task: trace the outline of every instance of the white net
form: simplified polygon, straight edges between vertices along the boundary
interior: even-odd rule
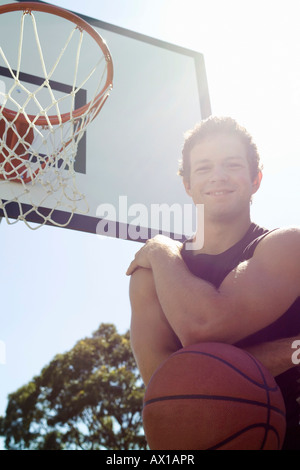
[[[88,213],[88,204],[76,185],[74,164],[79,142],[89,124],[99,112],[112,87],[107,81],[108,65],[111,58],[105,55],[98,46],[98,57],[94,57],[93,66],[88,70],[79,73],[82,48],[87,33],[76,25],[71,23],[71,30],[52,65],[48,69],[46,63],[34,12],[21,12],[20,33],[18,37],[17,58],[13,68],[4,48],[0,47],[0,58],[10,80],[8,87],[0,87],[0,184],[1,193],[0,208],[9,224],[22,220],[33,230],[47,223],[60,226],[67,226],[75,213]],[[31,35],[31,44],[34,38],[42,79],[38,84],[30,85],[22,79],[21,65],[26,33]],[[53,84],[56,70],[63,65],[65,56],[71,49],[74,56],[71,87],[68,93],[60,93],[55,90]],[[80,113],[76,107],[76,99],[79,91],[86,87],[92,77],[94,88],[88,104],[80,108]],[[12,207],[17,216],[15,220],[8,217]],[[52,47],[48,40],[47,48]],[[33,219],[35,224],[28,221]]]

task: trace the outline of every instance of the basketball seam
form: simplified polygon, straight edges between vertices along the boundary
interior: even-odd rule
[[[255,423],[255,424],[247,426],[247,427],[230,436],[222,441],[207,449],[208,450],[216,450],[224,445],[248,431],[252,429],[258,428],[260,427],[265,428],[266,432],[270,430],[274,431],[275,434],[277,438],[277,442],[278,448],[279,450],[279,441],[280,441],[278,432],[275,427],[265,423]]]
[[[263,450],[266,442],[268,433],[268,429],[270,425],[271,412],[270,409],[270,394],[267,386],[265,389],[267,396],[267,403],[268,407],[267,416],[267,420],[268,428],[265,428],[265,433],[262,442],[260,450]],[[248,356],[255,364],[266,386],[266,380],[264,374],[262,370],[259,362],[253,356],[246,352]]]
[[[227,401],[245,403],[256,406],[267,408],[285,417],[285,413],[281,409],[267,403],[260,402],[253,400],[243,398],[218,395],[189,394],[183,395],[176,395],[164,396],[150,399],[145,401],[143,406],[144,408],[149,405],[158,402],[172,400],[187,400],[191,399],[192,400],[199,399]]]
[[[186,351],[177,351],[174,355],[175,358],[175,355],[187,354],[191,353],[196,354],[203,355],[216,359],[225,364],[242,376],[250,382],[259,387],[265,390],[274,391],[274,392],[278,390],[278,386],[272,387],[267,386],[263,386],[267,384],[264,380],[264,384],[257,382],[253,379],[241,371],[230,363],[223,359],[210,353],[208,353],[200,351],[192,350],[190,350]],[[254,358],[250,355],[246,354],[252,359]],[[256,360],[255,363],[257,365]]]

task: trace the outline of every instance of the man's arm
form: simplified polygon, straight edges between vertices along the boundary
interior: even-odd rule
[[[300,341],[300,334],[299,336],[290,338],[286,338],[270,342],[262,343],[254,346],[248,347],[243,349],[247,351],[259,360],[271,373],[275,377],[283,373],[289,369],[296,366],[295,365],[292,360],[292,357],[294,350],[292,347],[294,341]]]
[[[300,294],[300,263],[298,262],[300,253],[300,231],[296,229],[287,229],[273,232],[262,240],[256,249],[254,255],[249,261],[242,263],[226,277],[219,289],[191,274],[181,257],[179,244],[160,237],[151,241],[142,248],[128,270],[129,275],[139,266],[151,268],[158,297],[165,315],[168,321],[183,345],[204,341],[221,341],[229,343],[234,343],[247,336],[269,325],[282,315]]]

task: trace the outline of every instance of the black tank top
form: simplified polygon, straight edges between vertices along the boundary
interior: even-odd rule
[[[255,249],[260,241],[271,231],[261,227],[252,223],[243,238],[233,246],[224,252],[216,255],[202,254],[193,255],[191,250],[186,250],[184,245],[182,252],[182,256],[189,270],[195,275],[211,283],[218,288],[227,275],[240,263],[249,259],[253,256]],[[291,307],[277,320],[263,329],[247,337],[235,344],[237,347],[244,348],[257,344],[295,336],[300,333],[300,297],[298,297]],[[283,394],[286,406],[288,427],[297,428],[297,439],[299,439],[298,447],[300,450],[300,428],[299,423],[300,407],[297,400],[300,402],[300,366],[296,366],[275,378]],[[291,347],[291,358],[293,352]]]

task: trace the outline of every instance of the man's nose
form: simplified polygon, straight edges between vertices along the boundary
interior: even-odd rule
[[[213,183],[221,181],[226,181],[228,180],[228,176],[226,171],[224,167],[220,166],[216,166],[213,170],[210,177],[210,181]]]

